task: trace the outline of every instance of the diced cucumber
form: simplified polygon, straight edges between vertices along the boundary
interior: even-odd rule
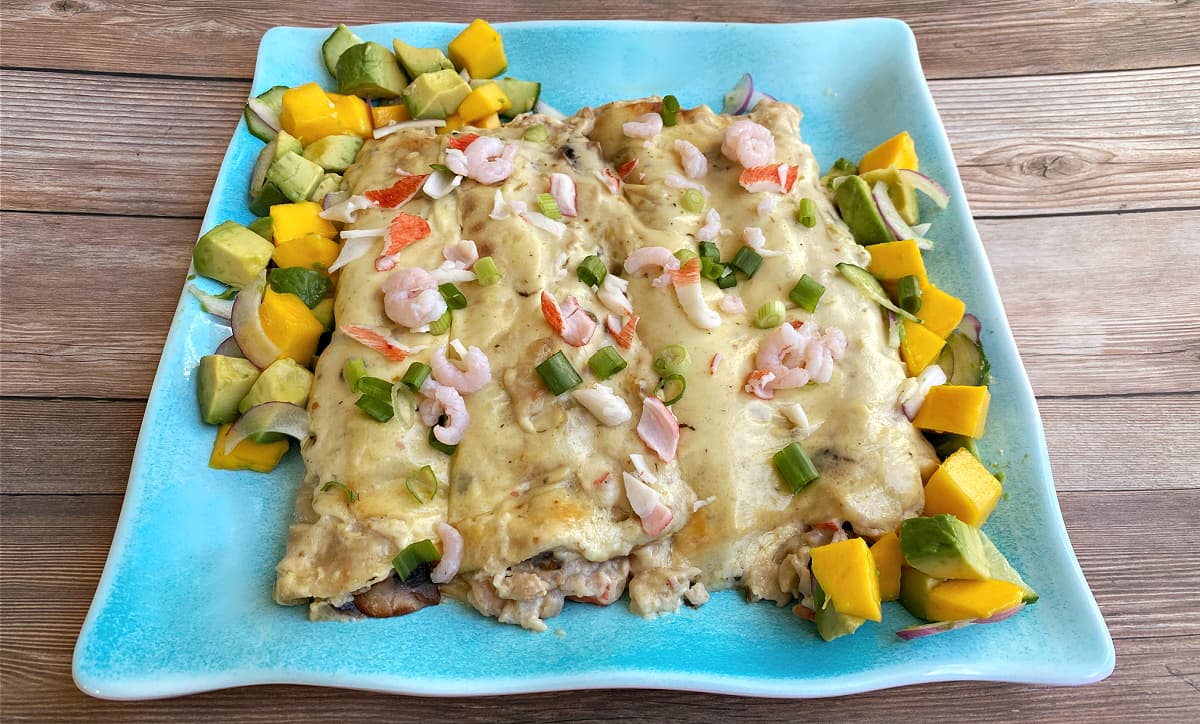
[[[364,41],[343,24],[339,24],[333,32],[324,42],[322,46],[322,53],[324,64],[331,75],[336,76],[337,63],[343,52],[353,46],[363,43]]]
[[[949,378],[949,384],[975,386],[983,384],[983,368],[984,358],[980,346],[964,334],[956,330],[950,334],[947,340],[947,347],[950,351],[953,359],[953,366]]]
[[[269,241],[273,241],[273,221],[269,215],[259,217],[248,225],[247,228]]]
[[[247,127],[251,134],[263,141],[268,142],[275,138],[277,130],[269,125],[254,112],[248,103],[244,110],[244,115]],[[282,96],[289,88],[285,86],[274,86],[256,97],[256,100],[262,103],[274,113],[277,119],[282,109]]]
[[[510,101],[510,108],[500,115],[506,118],[511,118],[524,113],[532,111],[540,96],[541,82],[521,80],[509,77],[505,77],[496,81]]]

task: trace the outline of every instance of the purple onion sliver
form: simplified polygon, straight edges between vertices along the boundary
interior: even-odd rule
[[[989,617],[976,619],[972,623],[981,624],[996,623],[1008,619],[1023,609],[1025,603],[1020,603],[1015,606],[998,612]]]
[[[226,454],[232,451],[236,445],[251,435],[270,432],[279,433],[302,440],[311,435],[311,423],[306,409],[294,404],[276,401],[263,403],[250,408],[237,420],[229,430],[226,441]]]
[[[959,328],[973,343],[978,344],[981,336],[981,322],[974,314],[966,313],[960,323]]]
[[[244,358],[245,357],[233,336],[230,336],[220,343],[214,351],[214,355],[220,355],[230,357]]]
[[[906,224],[896,208],[889,195],[886,183],[879,181],[872,188],[871,195],[877,209],[894,240],[912,239],[915,235],[910,227]]]

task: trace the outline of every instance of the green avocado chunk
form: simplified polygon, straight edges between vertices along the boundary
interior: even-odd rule
[[[915,187],[904,179],[895,167],[891,167],[883,169],[878,169],[862,174],[862,178],[871,189],[876,183],[881,181],[887,184],[889,196],[903,220],[910,225],[920,224],[919,204]]]
[[[321,203],[327,194],[336,192],[341,189],[343,177],[339,174],[330,172],[323,175],[321,180],[310,195],[309,200],[314,202]]]
[[[903,521],[899,529],[901,551],[906,564],[930,576],[948,579],[986,580],[990,578],[989,565],[979,530],[961,521],[949,513],[934,516],[913,518]]]
[[[294,152],[287,152],[271,164],[266,175],[266,181],[275,185],[290,202],[307,201],[323,178],[325,172],[319,165]]]
[[[273,241],[273,222],[270,216],[261,216],[247,226],[248,229],[261,236],[268,241]]]
[[[825,641],[831,641],[842,636],[854,633],[865,621],[865,618],[839,613],[836,609],[832,601],[827,599],[826,595],[814,577],[812,581],[815,612],[815,622],[819,633]]]
[[[362,138],[352,135],[331,135],[320,138],[303,150],[303,157],[318,164],[328,172],[343,172],[353,164],[356,157],[364,142]]]
[[[239,402],[249,391],[260,375],[259,370],[247,359],[220,355],[208,355],[201,358],[196,374],[198,403],[202,419],[208,424],[219,424],[233,421],[239,416]]]
[[[494,82],[499,86],[504,94],[509,99],[510,107],[499,114],[503,119],[511,119],[520,114],[532,111],[540,96],[541,85],[539,82],[522,80],[510,77],[492,79],[473,79],[468,83],[472,89]]]
[[[235,287],[241,287],[251,282],[269,263],[273,249],[273,244],[239,223],[229,220],[208,231],[198,239],[193,252],[193,262],[197,273]]]
[[[462,101],[471,91],[471,87],[458,73],[451,69],[447,69],[429,73],[422,74],[406,87],[401,95],[413,119],[443,119],[455,112]]]
[[[858,243],[864,245],[889,242],[893,240],[871,196],[870,186],[860,176],[847,176],[844,181],[840,182],[835,192],[835,202],[842,217]]]
[[[249,208],[251,212],[261,216],[269,215],[271,206],[279,204],[285,204],[291,201],[274,183],[268,181],[264,183],[257,195],[252,198]]]
[[[391,51],[378,43],[367,42],[355,45],[344,51],[338,60],[336,74],[339,93],[349,95],[368,96],[374,98],[396,98],[408,84],[408,80]]]
[[[903,566],[901,572],[900,594],[899,599],[904,608],[917,618],[928,620],[927,611],[928,600],[931,590],[946,579],[929,576],[914,568]]]
[[[265,185],[267,173],[273,163],[288,152],[303,154],[303,147],[298,139],[284,131],[280,131],[260,152],[253,167],[249,187],[249,195],[252,200],[259,195]],[[256,213],[261,216],[265,216],[267,212]]]
[[[435,72],[446,69],[454,70],[454,65],[439,48],[419,48],[409,45],[397,39],[393,39],[393,50],[398,61],[410,78],[414,79],[423,74]]]
[[[311,310],[314,317],[321,322],[327,332],[332,331],[333,327],[334,311],[334,300],[330,296],[318,302]]]
[[[989,578],[996,580],[1006,581],[1015,584],[1024,591],[1023,602],[1028,603],[1035,603],[1039,597],[1035,590],[1026,583],[986,534],[980,531],[980,536],[985,556],[988,564]]]
[[[303,406],[307,405],[314,377],[313,373],[290,358],[281,358],[270,365],[262,372],[238,405],[238,411],[242,413],[259,404],[278,401]],[[266,432],[251,435],[249,439],[259,443],[266,443],[284,439],[284,435],[280,433]]]
[[[344,24],[339,24],[332,33],[324,42],[322,46],[322,55],[325,66],[331,75],[336,76],[337,72],[337,63],[343,53],[348,49],[364,42],[361,38],[354,33]]]

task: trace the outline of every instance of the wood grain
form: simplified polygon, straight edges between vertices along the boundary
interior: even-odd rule
[[[972,210],[978,216],[1019,216],[1200,206],[1200,105],[1190,101],[1200,95],[1200,68],[1192,68],[1048,77],[932,82],[931,87],[949,134]],[[0,73],[7,92],[29,100],[25,105],[5,104],[0,113],[6,132],[0,140],[5,160],[0,175],[5,187],[4,209],[201,217],[222,157],[250,86],[246,82],[174,80],[165,94],[161,80],[8,70]],[[1069,110],[1073,122],[1067,127],[1060,121]],[[78,102],[63,106],[62,97],[78,98]]]
[[[270,26],[281,24],[333,27],[338,22],[357,24],[410,19],[462,22],[478,16],[492,20],[621,18],[775,23],[861,17],[897,17],[911,24],[918,41],[924,66],[930,77],[968,77],[1157,67],[1200,63],[1200,52],[1195,43],[1195,9],[1190,3],[1172,1],[1079,3],[1063,0],[1039,2],[968,0],[948,4],[929,0],[870,0],[850,4],[837,0],[814,0],[800,4],[783,4],[761,0],[733,4],[704,0],[628,0],[617,5],[549,3],[532,0],[449,0],[433,5],[407,0],[386,5],[360,0],[306,7],[298,18],[296,5],[278,0],[249,3],[224,0],[198,5],[142,1],[115,3],[102,0],[25,0],[6,3],[0,39],[5,66],[186,75],[249,78],[260,36]],[[75,42],[61,42],[65,34]]]

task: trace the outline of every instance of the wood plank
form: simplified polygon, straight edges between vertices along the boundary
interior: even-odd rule
[[[1200,65],[1196,68],[1025,78],[933,82],[932,88],[951,140],[973,212],[980,216],[1060,214],[1084,211],[1200,207],[1200,107],[1191,102],[1200,92]],[[0,73],[9,99],[0,112],[6,131],[1,141],[5,161],[0,177],[5,186],[5,209],[182,216],[202,216],[223,153],[236,124],[248,86],[245,82],[177,80],[166,95],[161,80],[8,70]],[[60,103],[63,96],[79,99],[69,107]],[[90,149],[82,159],[76,148]]]
[[[89,0],[7,2],[0,34],[4,65],[37,68],[51,67],[122,72],[151,72],[177,75],[250,77],[260,35],[276,22],[331,27],[334,23],[364,24],[391,18],[461,21],[480,16],[492,20],[616,18],[702,20],[722,22],[783,22],[883,16],[903,18],[915,31],[926,72],[932,77],[1007,75],[1172,66],[1200,62],[1200,53],[1194,41],[1195,18],[1187,4],[1168,1],[1088,3],[1054,0],[1032,4],[1014,0],[964,0],[952,4],[913,0],[872,0],[851,4],[835,0],[815,0],[795,6],[759,0],[731,5],[667,0],[628,0],[617,7],[531,0],[468,2],[453,0],[433,6],[414,2],[394,3],[383,16],[377,3],[361,0],[305,7],[300,16],[295,5],[277,0],[257,3],[253,14],[231,0],[195,7],[146,1],[106,3]]]
[[[6,625],[0,629],[0,687],[4,688],[4,720],[87,719],[95,721],[179,721],[307,719],[386,716],[390,720],[429,721],[452,711],[455,721],[576,721],[653,720],[726,721],[730,716],[797,719],[819,706],[823,718],[883,720],[902,709],[916,719],[978,720],[995,717],[999,701],[1006,718],[1057,720],[1066,709],[1081,721],[1128,719],[1138,715],[1177,719],[1195,710],[1200,672],[1200,623],[1189,611],[1200,574],[1192,564],[1191,542],[1199,531],[1192,513],[1200,503],[1200,493],[1191,491],[1181,494],[1090,492],[1063,495],[1063,508],[1076,549],[1116,641],[1118,666],[1112,678],[1087,688],[1053,688],[965,682],[914,687],[817,702],[749,699],[676,692],[582,692],[473,699],[432,699],[283,686],[246,688],[157,702],[121,703],[94,701],[75,690],[70,679],[70,655],[113,529],[120,502],[119,496],[6,496],[0,562],[0,602]],[[1126,544],[1135,535],[1138,547]]]

